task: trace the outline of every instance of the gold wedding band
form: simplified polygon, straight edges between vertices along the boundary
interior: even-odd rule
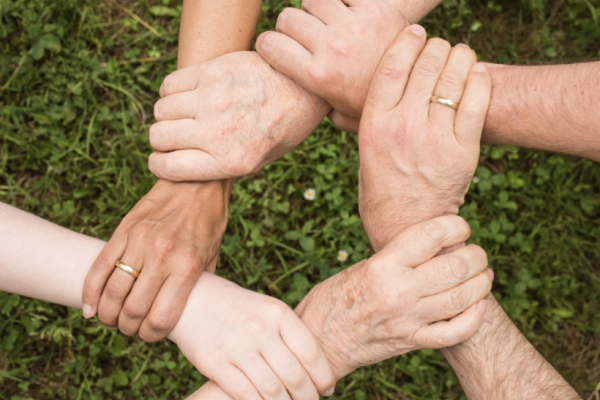
[[[131,267],[127,265],[122,263],[121,261],[117,261],[115,264],[115,267],[120,269],[128,273],[137,279],[139,277],[140,273]]]
[[[438,96],[434,96],[431,98],[431,102],[440,104],[451,108],[455,110],[458,110],[459,106],[460,103],[455,102],[449,99],[440,97]]]

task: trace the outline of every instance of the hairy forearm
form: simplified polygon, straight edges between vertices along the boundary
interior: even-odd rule
[[[600,114],[597,113],[596,106],[600,101],[600,62],[591,62],[568,65],[540,66],[507,66],[488,64],[493,80],[493,91],[491,104],[486,121],[483,139],[487,143],[504,144],[562,153],[589,158],[600,162]]]
[[[478,333],[469,340],[451,348],[443,349],[442,352],[456,373],[469,400],[505,400],[509,399],[528,400],[552,399],[569,400],[581,399],[578,395],[561,376],[527,340],[513,323],[493,297],[490,294],[484,322]]]

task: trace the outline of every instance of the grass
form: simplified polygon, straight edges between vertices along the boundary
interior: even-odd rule
[[[163,77],[175,68],[180,0],[144,0],[119,2],[91,0],[0,0],[0,199],[82,233],[107,239],[122,217],[155,182],[145,165],[150,151],[147,137],[153,103]],[[494,292],[521,330],[585,398],[596,392],[600,379],[600,194],[600,166],[585,160],[509,148],[484,146],[477,176],[461,213],[473,226],[473,239],[487,250],[497,276]],[[358,165],[356,137],[339,131],[324,121],[310,138],[292,152],[259,173],[240,181],[233,192],[229,228],[223,245],[219,273],[251,289],[278,296],[294,306],[313,285],[372,253],[357,214],[356,184]],[[151,345],[110,332],[97,323],[83,320],[79,312],[0,292],[0,400],[36,399],[183,398],[204,381],[171,343],[165,342]],[[447,0],[424,21],[431,35],[442,36],[453,43],[466,42],[477,50],[482,60],[506,63],[552,63],[593,59],[600,55],[599,0],[539,0],[501,1]],[[457,380],[437,352],[423,350],[356,371],[337,385],[336,399],[464,399]],[[272,29],[278,12],[291,3],[283,0],[265,0],[259,30]],[[309,187],[317,190],[316,201],[306,202],[301,194]],[[344,249],[351,255],[347,263],[336,262],[337,251]]]

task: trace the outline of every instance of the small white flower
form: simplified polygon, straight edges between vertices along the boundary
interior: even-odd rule
[[[337,260],[341,262],[342,262],[346,261],[348,257],[348,253],[346,251],[342,250],[341,249],[338,253]]]
[[[473,177],[473,182],[475,183],[479,183],[480,179],[479,177]]]
[[[314,189],[310,188],[311,189],[307,189],[304,193],[304,198],[307,200],[312,201],[314,200],[316,195],[316,191]]]

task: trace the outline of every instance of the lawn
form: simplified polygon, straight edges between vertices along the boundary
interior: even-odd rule
[[[62,0],[0,0],[0,200],[87,235],[108,239],[122,217],[156,181],[147,169],[148,127],[153,122],[152,110],[162,78],[175,68],[181,0]],[[485,247],[497,277],[493,292],[522,331],[585,398],[599,399],[600,379],[600,167],[591,161],[512,148],[484,146],[477,174],[461,213],[473,227],[472,241]],[[338,130],[325,120],[302,145],[264,170],[237,182],[232,197],[230,220],[219,263],[219,273],[248,288],[284,299],[294,306],[313,285],[372,253],[357,214],[357,182],[358,160],[356,136]],[[0,400],[49,399],[178,399],[190,393],[205,381],[179,353],[175,345],[165,341],[151,346],[107,330],[96,321],[85,321],[77,311],[0,292]],[[471,45],[485,61],[517,64],[555,63],[588,60],[600,57],[600,0],[523,0],[503,1],[447,0],[423,22],[431,35]],[[335,399],[464,399],[458,381],[438,352],[422,350],[357,371],[338,383]],[[301,0],[265,0],[258,31],[272,29],[279,11]],[[315,201],[306,201],[302,193],[310,187],[316,191]],[[349,252],[349,261],[337,262],[338,250]]]

